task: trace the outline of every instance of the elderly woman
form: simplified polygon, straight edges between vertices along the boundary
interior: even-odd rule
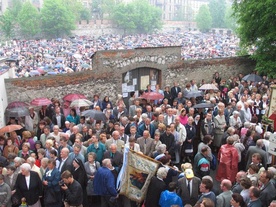
[[[16,169],[15,168],[15,173],[18,174],[21,172],[20,167],[25,161],[25,160],[20,157],[15,157],[14,160],[14,166]]]
[[[60,179],[60,173],[56,167],[56,162],[54,159],[50,159],[47,163],[47,168],[45,173],[43,176],[42,182],[44,187],[44,206],[47,207],[60,207],[62,203],[61,193],[59,183]]]
[[[214,119],[215,126],[214,133],[214,139],[213,144],[215,148],[215,151],[217,151],[217,150],[221,145],[222,137],[223,139],[225,129],[227,126],[224,113],[224,108],[222,108],[218,110],[218,114]]]
[[[243,125],[242,124],[240,117],[240,113],[238,111],[234,111],[232,116],[230,116],[229,120],[229,124],[230,126],[235,128],[236,130],[241,129],[239,128]]]
[[[24,142],[22,145],[22,151],[21,149],[18,153],[18,157],[23,158],[25,160],[27,160],[28,156],[29,158],[32,152],[32,150],[30,150],[30,144],[28,142]]]
[[[59,142],[62,132],[60,132],[60,129],[58,125],[54,125],[53,130],[52,134],[51,132],[50,135],[51,137],[55,138],[55,141],[58,142]]]
[[[94,176],[97,171],[100,167],[100,163],[98,161],[94,161],[96,160],[96,154],[93,152],[89,152],[87,156],[88,160],[89,161],[85,162],[84,167],[86,172],[87,178],[88,176],[87,189],[87,194],[88,196],[92,196],[96,194],[94,194],[94,189],[93,184]]]
[[[31,171],[31,166],[27,163],[25,163],[21,165],[20,170],[21,168],[21,173],[19,174],[18,175],[15,186],[16,192],[16,194],[20,200],[23,198],[25,198],[28,205],[34,207],[39,207],[41,206],[39,197],[40,198],[42,195],[42,182],[39,176],[36,172]]]
[[[153,153],[154,155],[154,159],[157,160],[161,159],[162,157],[166,155],[166,153],[167,149],[165,144],[161,144],[157,147],[157,151]]]
[[[45,158],[46,156],[49,160],[51,157],[50,156],[50,152],[51,150],[55,150],[54,146],[53,148],[54,143],[53,140],[49,139],[47,139],[45,145]]]

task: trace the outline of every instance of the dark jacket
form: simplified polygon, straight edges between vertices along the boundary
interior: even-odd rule
[[[72,184],[67,185],[68,189],[66,190],[65,191],[65,201],[71,206],[78,206],[82,204],[83,200],[83,193],[82,188],[80,184],[80,183],[75,180],[74,180]]]
[[[162,191],[166,190],[166,186],[165,182],[161,180],[154,176],[154,177],[151,178],[151,181],[149,185],[146,197],[145,206],[146,207],[159,207],[159,199]]]
[[[53,188],[55,192],[56,191],[60,191],[60,189],[59,182],[61,178],[60,177],[60,173],[57,168],[54,168],[52,171],[50,177],[47,172],[50,170],[47,168],[44,174],[42,179],[43,181],[47,181],[48,183],[47,187],[49,188]]]
[[[21,200],[24,196],[26,199],[26,203],[27,201],[28,205],[32,205],[36,203],[39,199],[39,196],[42,196],[42,182],[39,176],[36,172],[30,171],[30,183],[29,190],[26,183],[25,176],[20,173],[17,178],[15,186],[16,192],[16,193],[18,196],[19,200]]]

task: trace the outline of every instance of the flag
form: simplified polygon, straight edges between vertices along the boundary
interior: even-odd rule
[[[120,194],[125,196],[131,200],[141,203],[145,198],[148,187],[152,177],[154,176],[159,166],[159,162],[152,159],[144,155],[133,151],[128,148],[125,148],[124,155],[124,159],[122,168],[118,176],[117,183],[117,189],[120,190]]]

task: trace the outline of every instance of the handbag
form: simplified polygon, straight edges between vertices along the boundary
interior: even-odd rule
[[[12,195],[11,198],[12,206],[19,206],[21,203],[21,201],[16,193]]]
[[[44,202],[48,204],[56,203],[58,201],[56,195],[56,194],[53,188],[46,188],[44,192]]]
[[[89,179],[87,183],[87,187],[86,188],[87,194],[88,196],[92,196],[95,195],[94,191],[93,180],[91,180]]]

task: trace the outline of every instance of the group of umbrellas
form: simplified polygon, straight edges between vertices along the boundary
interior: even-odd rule
[[[12,102],[8,104],[5,111],[5,115],[7,118],[11,117],[15,117],[15,118],[27,116],[29,115],[29,107],[32,107],[47,106],[53,102],[47,98],[42,98],[37,98],[33,99],[30,103],[27,103],[19,101]],[[63,97],[63,101],[65,102],[69,102],[71,107],[79,108],[84,107],[88,107],[94,104],[90,101],[82,94],[71,93]],[[103,121],[107,120],[105,115],[102,111],[92,110],[86,110],[80,115],[92,118],[95,120],[99,120]],[[6,133],[17,130],[21,129],[23,127],[20,125],[9,125],[0,129],[0,133]]]

